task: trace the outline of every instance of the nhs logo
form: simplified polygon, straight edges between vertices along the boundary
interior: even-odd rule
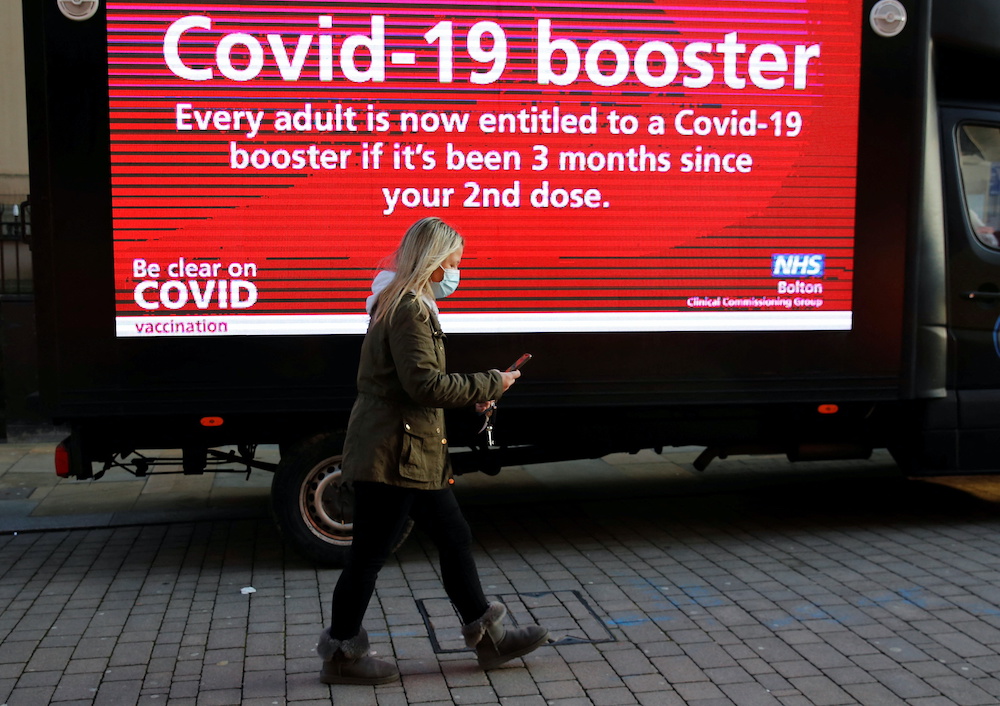
[[[824,275],[825,269],[825,255],[821,254],[772,254],[772,277],[820,277]]]

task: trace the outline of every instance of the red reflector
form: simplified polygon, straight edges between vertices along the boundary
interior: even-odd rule
[[[223,418],[219,417],[203,417],[200,421],[201,425],[207,427],[216,427],[221,426],[224,422]]]
[[[835,404],[823,404],[818,406],[817,411],[821,414],[835,414],[839,412],[839,406]]]
[[[68,450],[64,443],[59,443],[56,448],[54,455],[55,467],[56,475],[61,478],[66,478],[70,476],[70,460]]]

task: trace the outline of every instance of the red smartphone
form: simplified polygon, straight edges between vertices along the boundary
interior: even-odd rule
[[[507,368],[507,372],[511,372],[519,369],[527,362],[533,357],[531,353],[525,353],[514,363],[509,367]]]

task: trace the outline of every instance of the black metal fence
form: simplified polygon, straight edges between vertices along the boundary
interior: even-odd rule
[[[30,201],[25,201],[19,204],[0,204],[0,296],[4,299],[31,299],[34,293],[32,270],[31,247]]]

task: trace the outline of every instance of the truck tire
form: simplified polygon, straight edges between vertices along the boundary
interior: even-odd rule
[[[309,560],[324,566],[343,567],[353,536],[353,493],[349,484],[342,483],[341,463],[344,438],[344,431],[322,433],[304,441],[283,452],[271,485],[271,510],[276,527],[283,538]],[[394,546],[394,552],[403,544],[413,524],[411,519],[405,525]]]

